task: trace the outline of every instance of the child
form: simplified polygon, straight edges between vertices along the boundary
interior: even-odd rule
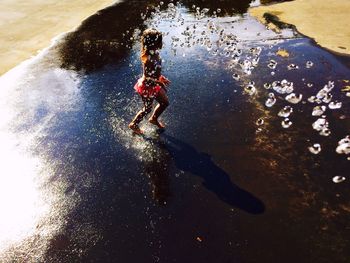
[[[137,82],[134,87],[137,93],[141,96],[144,106],[136,115],[129,125],[129,128],[133,130],[134,133],[139,134],[143,134],[143,130],[139,129],[139,124],[147,114],[149,114],[152,110],[152,106],[154,99],[159,103],[155,108],[150,118],[148,119],[151,124],[156,125],[159,129],[164,129],[165,127],[158,119],[159,117],[168,106],[169,104],[168,98],[166,92],[166,87],[171,83],[168,79],[161,75],[161,59],[158,51],[162,48],[162,33],[154,29],[148,29],[143,32],[141,39],[141,59],[143,67],[143,75]]]

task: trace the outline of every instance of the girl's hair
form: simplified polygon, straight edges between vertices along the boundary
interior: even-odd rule
[[[152,29],[146,29],[143,33],[141,37],[141,58],[143,62],[146,60],[150,50],[154,50],[161,49],[162,47],[162,33],[155,29],[151,28]]]

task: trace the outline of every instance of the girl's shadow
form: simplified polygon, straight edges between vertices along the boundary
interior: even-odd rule
[[[260,214],[265,211],[265,207],[262,201],[261,201],[250,193],[239,187],[232,182],[229,175],[212,161],[210,156],[205,153],[199,153],[192,146],[169,135],[163,134],[164,141],[152,139],[153,143],[159,146],[163,150],[169,153],[177,168],[181,170],[186,171],[200,177],[204,180],[203,184],[208,190],[213,192],[221,200],[232,206],[237,207],[251,214]]]

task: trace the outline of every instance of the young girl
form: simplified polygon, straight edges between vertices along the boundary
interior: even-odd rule
[[[137,93],[141,96],[144,106],[136,115],[129,125],[129,128],[133,130],[136,134],[143,134],[143,130],[139,129],[139,124],[147,114],[151,113],[154,99],[159,103],[155,108],[150,118],[148,119],[151,124],[156,125],[159,129],[164,129],[165,127],[158,119],[159,117],[168,106],[169,102],[166,92],[166,87],[171,83],[168,79],[161,75],[161,59],[158,51],[162,48],[162,33],[154,29],[148,29],[143,32],[141,39],[141,59],[143,67],[143,75],[137,82],[134,87]]]

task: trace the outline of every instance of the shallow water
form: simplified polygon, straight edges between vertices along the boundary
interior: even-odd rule
[[[65,262],[257,262],[345,262],[349,259],[349,185],[347,156],[336,153],[337,143],[349,133],[349,98],[341,89],[346,85],[350,70],[340,59],[291,31],[275,34],[244,13],[250,1],[241,1],[235,12],[227,12],[231,8],[207,2],[200,7],[222,8],[223,15],[197,18],[190,2],[169,9],[166,2],[158,13],[139,17],[146,4],[130,1],[102,11],[99,15],[88,19],[77,32],[65,38],[34,60],[1,77],[1,96],[6,99],[0,105],[3,118],[1,124],[1,140],[7,142],[0,153],[3,159],[1,209],[4,213],[1,226],[1,261]],[[142,104],[131,89],[141,72],[137,30],[154,25],[164,33],[163,72],[172,82],[168,92],[171,104],[162,117],[168,129],[161,134],[144,121],[145,138],[132,136],[127,125]],[[320,116],[311,116],[316,103],[307,101],[329,82],[335,81],[332,101],[342,101],[342,108],[332,110],[328,106],[324,114],[329,124],[330,136],[322,136],[311,126]],[[215,51],[221,30],[237,37],[235,46],[243,51],[239,61],[248,61],[241,66],[226,55],[225,45]],[[285,101],[286,94],[264,88],[264,84],[284,79],[293,82],[293,93],[303,96],[301,102],[295,104]],[[107,48],[78,52],[80,59],[66,51],[79,50],[80,37],[90,37],[97,48],[102,43],[109,43]],[[130,25],[127,48],[113,50],[110,46],[120,42],[114,32],[121,32]],[[294,109],[288,117],[292,123],[288,129],[283,128],[278,114],[287,105]],[[119,24],[124,29],[113,31],[117,16],[129,10],[134,18]],[[269,93],[273,93],[277,102],[271,107],[265,106]],[[186,46],[187,27],[195,29],[197,33],[191,34],[190,47]],[[313,155],[308,148],[316,143],[321,144],[321,152]],[[286,59],[275,54],[280,49],[286,49],[291,55]],[[195,42],[204,35],[210,39],[206,46]],[[275,69],[268,68],[271,59],[278,63]],[[256,66],[247,69],[256,57],[260,57]],[[344,177],[345,181],[334,183],[334,176]],[[62,55],[62,68],[57,68],[57,58]],[[290,64],[298,65],[298,70],[287,70]],[[233,78],[233,73],[241,76],[238,81]]]

